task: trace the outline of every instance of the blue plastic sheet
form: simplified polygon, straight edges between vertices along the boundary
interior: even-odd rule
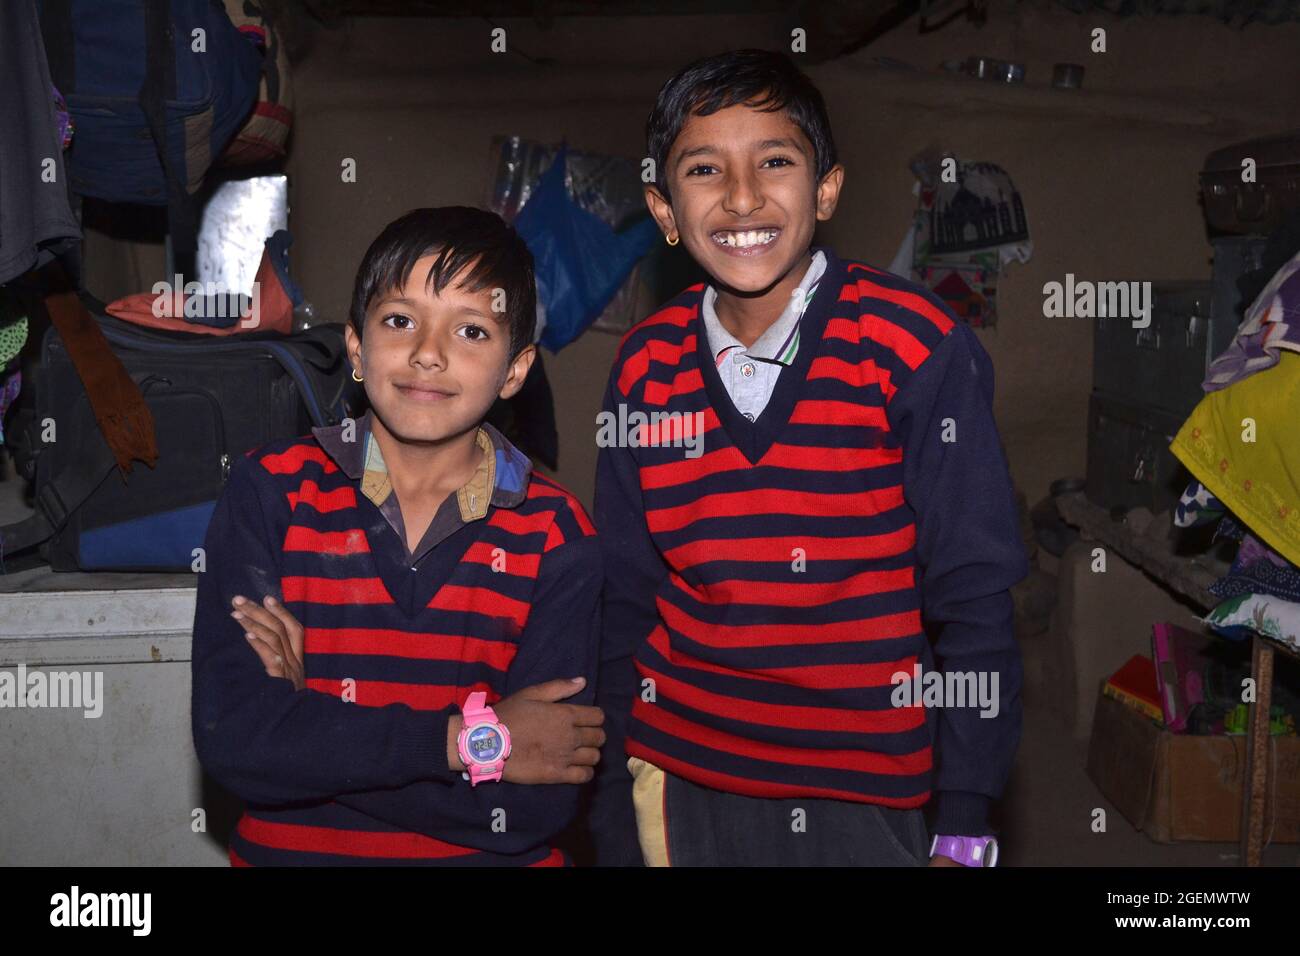
[[[610,302],[639,259],[649,250],[659,235],[655,222],[647,217],[616,233],[610,226],[572,201],[565,188],[565,161],[568,149],[562,147],[513,223],[534,256],[539,299],[547,314],[540,343],[555,353],[578,337]]]

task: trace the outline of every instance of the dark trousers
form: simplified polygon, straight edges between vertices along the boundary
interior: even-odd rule
[[[922,811],[838,800],[802,798],[784,799],[756,798],[717,791],[666,773],[662,806],[671,866],[927,866],[930,844]]]

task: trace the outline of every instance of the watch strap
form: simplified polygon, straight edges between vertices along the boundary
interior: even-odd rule
[[[935,835],[929,856],[944,855],[967,867],[987,867],[996,866],[998,854],[998,843],[995,837],[991,835],[975,837],[967,836]]]

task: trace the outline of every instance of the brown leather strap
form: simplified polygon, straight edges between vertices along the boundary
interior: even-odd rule
[[[123,476],[131,472],[133,460],[140,460],[152,468],[158,457],[152,416],[139,388],[111,348],[98,324],[74,292],[64,291],[45,296],[46,309],[84,386],[99,426]]]

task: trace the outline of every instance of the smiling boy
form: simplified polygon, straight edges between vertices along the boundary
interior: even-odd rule
[[[694,62],[663,85],[647,125],[648,152],[658,176],[646,199],[669,244],[682,243],[711,281],[690,287],[628,333],[620,346],[605,400],[605,412],[703,416],[703,454],[693,458],[653,435],[599,452],[595,510],[607,575],[600,696],[611,730],[591,822],[601,862],[661,865],[981,865],[997,858],[988,811],[1004,785],[1018,743],[1020,664],[1008,588],[1027,573],[1008,471],[991,410],[993,367],[973,333],[923,287],[812,245],[815,223],[832,218],[844,180],[821,95],[785,56],[747,49]],[[985,719],[977,707],[894,707],[895,676],[936,661],[943,671],[1001,675],[997,718]],[[929,841],[921,809],[934,794],[936,842]]]
[[[208,569],[199,580],[193,654],[193,735],[203,768],[248,805],[230,842],[230,859],[236,865],[312,864],[547,865],[565,861],[548,842],[572,820],[580,784],[591,779],[603,738],[601,710],[591,706],[598,628],[599,557],[590,522],[574,497],[533,471],[527,458],[483,420],[494,400],[517,393],[532,361],[535,296],[531,256],[518,235],[494,214],[464,207],[415,210],[390,224],[370,246],[358,272],[346,340],[354,378],[363,382],[371,408],[362,418],[257,449],[235,464],[205,541]]]

